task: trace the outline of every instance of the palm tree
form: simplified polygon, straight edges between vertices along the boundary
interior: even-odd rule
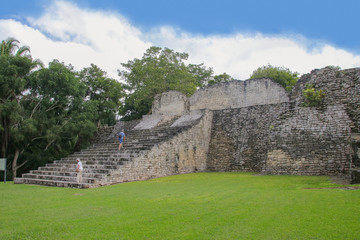
[[[38,59],[33,60],[30,54],[30,48],[27,46],[23,46],[19,47],[17,43],[20,43],[17,39],[13,38],[9,38],[7,39],[2,41],[0,45],[0,56],[13,56],[20,57],[18,56],[26,57],[30,59],[32,63],[31,70],[37,69],[35,68],[39,67],[44,67],[43,63]],[[13,53],[17,47],[17,49],[14,55]]]
[[[19,47],[18,44],[20,43],[17,39],[13,38],[9,38],[7,39],[2,41],[0,45],[0,56],[18,56],[16,57],[22,56],[26,57],[32,60],[32,70],[38,67],[44,67],[42,62],[38,59],[33,60],[31,57],[30,53],[30,48],[27,46],[23,46]],[[17,49],[14,55],[13,52],[16,50],[14,49]]]
[[[10,56],[8,55],[13,55],[14,50],[17,48],[17,50],[15,54],[15,56],[22,56],[23,54],[30,53],[30,50],[28,46],[24,46],[20,47],[18,45],[19,41],[13,38],[9,38],[7,39],[2,41],[0,47],[0,55],[5,55]]]
[[[11,65],[16,67],[9,67],[13,70],[8,72],[2,72],[3,76],[0,80],[0,102],[3,106],[14,107],[14,109],[22,109],[21,102],[22,94],[25,89],[27,78],[31,72],[40,67],[44,67],[41,61],[37,59],[33,60],[31,56],[29,47],[25,46],[17,46],[20,42],[13,38],[9,38],[2,41],[0,45],[0,59],[4,69]],[[11,131],[20,127],[20,123],[23,119],[20,112],[12,111],[12,114],[18,117],[12,119],[9,117],[10,113],[1,112],[1,110],[5,108],[0,108],[0,135],[1,143],[0,154],[2,157],[6,157],[11,137],[10,138]],[[21,150],[17,144],[12,162],[13,177],[16,177],[16,170],[21,167],[16,164]]]

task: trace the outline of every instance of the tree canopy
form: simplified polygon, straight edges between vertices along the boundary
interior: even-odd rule
[[[286,91],[291,91],[292,88],[296,83],[299,77],[297,72],[291,72],[288,68],[282,67],[277,67],[269,65],[264,66],[260,67],[254,71],[250,77],[250,79],[261,78],[269,78],[278,83],[285,88]]]
[[[106,72],[102,70],[97,66],[93,64],[91,66],[80,71],[78,75],[82,83],[86,84],[86,91],[85,95],[89,102],[88,104],[93,106],[96,110],[95,115],[95,121],[97,122],[98,126],[106,124],[109,125],[114,125],[116,121],[116,117],[118,113],[119,109],[122,105],[121,99],[124,97],[124,91],[121,83],[114,79],[108,78]]]
[[[1,157],[6,157],[10,154],[13,156],[12,165],[13,172],[16,176],[16,170],[20,167],[17,163],[18,156],[20,155],[22,146],[25,144],[27,134],[32,133],[35,129],[32,123],[32,119],[27,116],[28,111],[24,107],[24,93],[27,89],[31,72],[40,65],[40,62],[32,59],[29,53],[30,51],[28,47],[18,47],[17,40],[10,38],[2,41],[0,47],[0,120]]]
[[[135,59],[121,65],[127,70],[119,71],[119,75],[126,84],[124,87],[127,91],[124,104],[120,110],[120,114],[124,116],[124,120],[136,119],[148,113],[151,109],[153,98],[158,94],[171,90],[179,91],[188,96],[192,95],[198,88],[219,82],[233,80],[230,76],[225,73],[217,76],[213,76],[213,70],[204,66],[203,64],[187,64],[188,57],[188,53],[180,53],[167,48],[153,47],[149,47],[141,59]]]
[[[44,67],[40,61],[32,59],[29,47],[18,47],[18,41],[14,39],[8,39],[1,42],[0,49],[0,135],[1,143],[0,156],[10,159],[8,168],[12,170],[8,176],[13,177],[51,161],[67,155],[88,145],[91,138],[96,131],[98,124],[114,124],[123,93],[121,83],[106,77],[106,73],[94,65],[79,72],[74,71],[73,67],[55,60],[49,63],[48,67]]]

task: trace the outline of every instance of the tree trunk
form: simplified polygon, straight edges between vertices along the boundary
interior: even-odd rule
[[[19,148],[16,148],[12,164],[12,166],[13,180],[16,176],[17,170],[18,169],[17,162],[19,156],[20,150]]]
[[[8,139],[8,129],[7,122],[5,118],[0,118],[1,120],[2,125],[3,129],[1,132],[1,157],[6,158],[7,153]]]

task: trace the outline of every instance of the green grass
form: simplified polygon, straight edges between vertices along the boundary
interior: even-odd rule
[[[29,239],[132,239],[182,239],[307,239],[360,239],[360,190],[330,189],[339,185],[332,184],[328,177],[284,176],[255,176],[250,173],[197,173],[160,178],[148,181],[127,183],[93,189],[71,189],[24,185],[16,185],[11,182],[0,183],[0,240]]]

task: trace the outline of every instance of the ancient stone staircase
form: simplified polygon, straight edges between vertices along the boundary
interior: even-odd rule
[[[126,130],[126,140],[122,149],[118,152],[118,144],[115,133],[119,131],[122,126],[117,124],[112,131],[106,130],[102,136],[98,137],[98,142],[86,149],[82,150],[60,160],[57,160],[29,173],[23,174],[21,178],[16,178],[15,183],[31,184],[62,187],[81,188],[89,188],[112,184],[112,182],[107,181],[106,184],[102,180],[110,177],[112,173],[122,168],[128,162],[147,153],[153,147],[160,143],[169,140],[188,127],[174,127],[164,126],[151,129],[139,130]],[[76,182],[76,174],[75,170],[76,162],[76,158],[80,158],[83,164],[83,179],[81,183]]]

